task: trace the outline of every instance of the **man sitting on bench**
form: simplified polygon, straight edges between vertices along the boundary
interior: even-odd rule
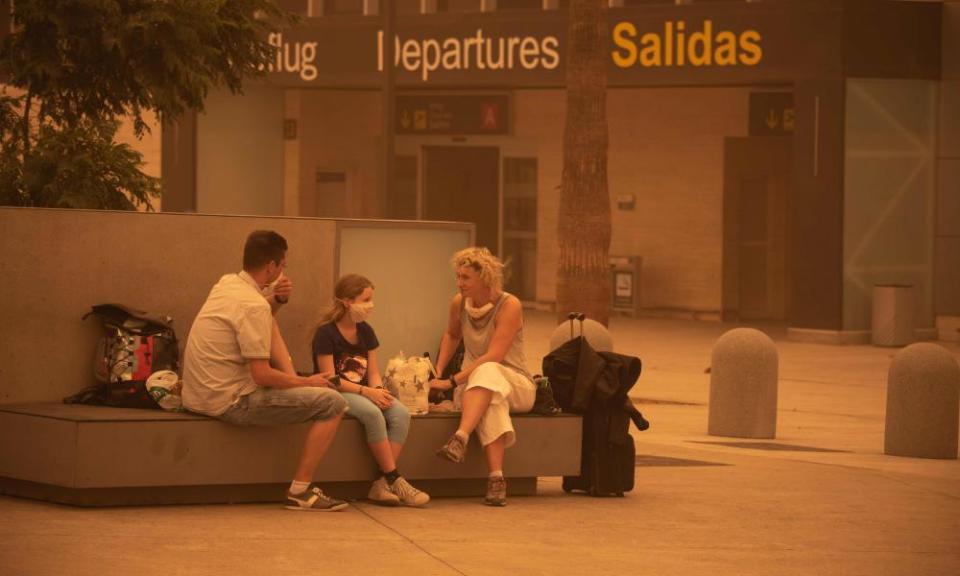
[[[347,406],[341,395],[331,388],[325,375],[298,376],[273,314],[288,300],[293,285],[282,273],[286,263],[287,242],[274,231],[254,231],[247,237],[243,257],[243,269],[239,274],[225,274],[212,289],[191,328],[185,350],[182,397],[186,408],[236,425],[247,426],[274,426],[312,421],[296,473],[287,495],[287,508],[296,510],[331,511],[343,509],[348,503],[326,495],[317,487],[310,484],[315,470],[331,443]]]

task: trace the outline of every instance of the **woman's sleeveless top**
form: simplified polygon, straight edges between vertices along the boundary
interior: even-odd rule
[[[491,310],[480,319],[474,319],[465,311],[465,297],[461,302],[460,310],[461,328],[465,352],[464,357],[464,364],[472,363],[487,351],[493,335],[496,315],[510,294],[503,292]],[[501,363],[528,378],[531,376],[526,368],[523,347],[523,328],[522,324]]]

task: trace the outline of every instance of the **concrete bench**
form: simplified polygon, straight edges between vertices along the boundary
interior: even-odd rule
[[[84,506],[207,503],[262,502],[281,500],[298,459],[307,424],[275,428],[240,428],[194,414],[49,403],[0,405],[0,493]],[[511,496],[535,494],[537,477],[580,474],[581,417],[573,415],[544,416],[515,415],[518,443],[507,452],[505,464]],[[487,473],[482,451],[472,437],[466,461],[457,465],[437,458],[433,452],[457,428],[458,414],[431,414],[413,417],[410,434],[399,464],[404,475],[434,497],[483,495]],[[377,467],[367,449],[361,423],[348,415],[315,477],[319,484],[335,496],[350,498],[364,497]]]

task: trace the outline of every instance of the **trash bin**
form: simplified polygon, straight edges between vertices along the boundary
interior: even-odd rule
[[[873,294],[872,323],[872,344],[878,346],[904,346],[913,342],[914,338],[914,303],[915,299],[913,285],[887,284],[887,285],[874,285]]]
[[[641,306],[640,291],[640,277],[642,266],[642,257],[616,256],[610,256],[611,280],[611,304],[614,311],[626,313],[630,315],[637,315]]]

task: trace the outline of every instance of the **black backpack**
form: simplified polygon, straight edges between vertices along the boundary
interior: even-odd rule
[[[179,346],[170,316],[162,317],[119,304],[102,304],[94,306],[82,319],[93,315],[101,320],[104,332],[98,342],[94,359],[94,372],[98,384],[66,399],[66,403],[80,403],[133,408],[155,408],[159,407],[147,391],[146,382],[150,375],[161,370],[179,371]]]

